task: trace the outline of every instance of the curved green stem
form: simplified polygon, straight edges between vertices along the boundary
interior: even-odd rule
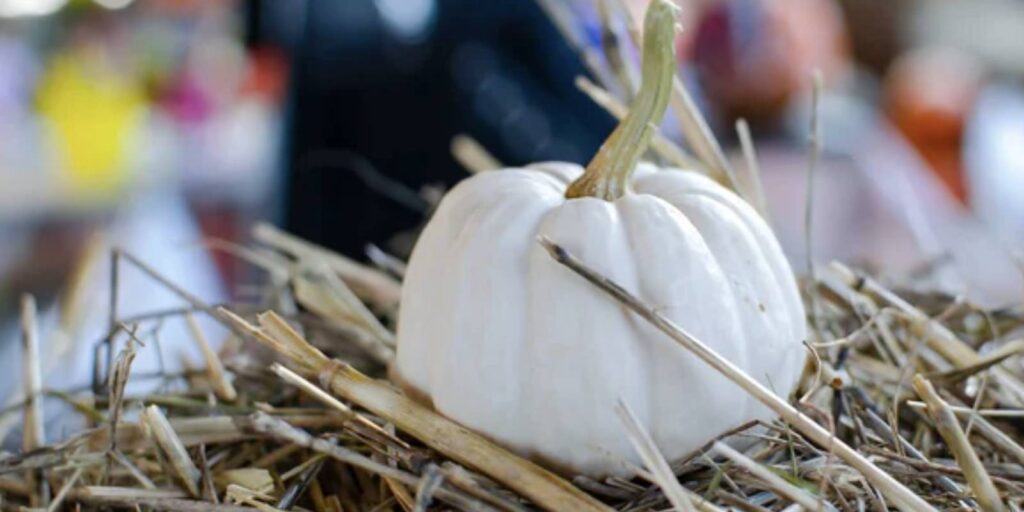
[[[605,141],[587,167],[585,173],[567,187],[566,198],[596,197],[611,201],[620,197],[627,192],[632,174],[640,157],[647,148],[656,129],[664,116],[672,88],[672,83],[676,68],[675,53],[675,24],[677,8],[670,0],[653,0],[645,15],[643,43],[641,84],[639,92],[628,114]]]

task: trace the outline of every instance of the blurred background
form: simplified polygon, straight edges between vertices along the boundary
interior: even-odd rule
[[[419,227],[444,190],[469,175],[450,149],[457,135],[469,136],[507,167],[543,160],[587,161],[616,122],[573,84],[576,76],[585,75],[627,100],[636,84],[636,53],[629,41],[629,18],[641,19],[645,0],[348,0],[341,2],[302,0],[0,0],[0,371],[18,372],[17,297],[27,292],[38,296],[45,326],[57,325],[66,339],[46,338],[47,361],[69,352],[87,369],[62,376],[69,382],[87,381],[91,342],[104,336],[109,305],[109,247],[123,247],[212,304],[245,299],[254,270],[223,249],[246,241],[253,221],[265,220],[357,259],[367,259],[367,246],[406,258]],[[892,282],[945,289],[987,304],[1020,303],[1024,289],[1024,1],[938,2],[910,0],[680,0],[679,71],[735,166],[745,166],[734,125],[741,117],[751,125],[769,217],[796,269],[804,271],[809,255],[819,264],[838,258],[870,268]],[[825,79],[820,111],[824,147],[814,180],[811,237],[805,232],[811,75],[816,68]],[[127,269],[120,277],[119,312],[150,311],[179,303]],[[682,145],[677,123],[669,116],[663,131]],[[186,356],[169,347],[160,368]]]

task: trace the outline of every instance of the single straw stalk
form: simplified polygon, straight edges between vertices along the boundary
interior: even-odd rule
[[[991,479],[971,445],[958,420],[945,401],[941,398],[927,379],[918,373],[913,379],[914,389],[927,405],[929,414],[934,422],[937,429],[960,466],[982,510],[989,512],[1001,512],[1006,510]]]
[[[818,278],[814,255],[813,218],[815,191],[815,179],[823,144],[819,113],[821,96],[823,91],[823,79],[820,71],[816,70],[813,76],[812,101],[811,116],[808,137],[809,148],[804,211],[805,262],[810,279],[809,293],[811,310],[810,315],[819,341],[823,340],[825,331],[822,319],[821,300],[817,284]]]
[[[206,366],[207,375],[210,381],[211,387],[218,398],[225,401],[232,402],[237,399],[237,392],[227,375],[220,358],[211,346],[193,314],[186,313],[185,318],[192,337],[202,352]]]
[[[626,57],[618,32],[613,25],[612,14],[606,0],[599,0],[595,2],[600,20],[601,40],[602,51],[620,90],[625,98],[632,99],[636,90],[636,82],[637,70],[632,60]]]
[[[36,304],[33,296],[27,294],[22,296],[20,316],[22,335],[24,383],[26,398],[23,421],[22,445],[23,451],[29,452],[45,446],[45,425],[42,400],[42,383],[39,348],[39,339]],[[49,501],[49,486],[47,480],[40,473],[32,472],[29,476],[30,485],[33,490],[32,498],[33,504],[44,505]]]
[[[68,494],[75,486],[85,470],[85,467],[78,467],[69,479],[65,481],[61,489],[47,508],[45,512],[57,512],[60,508],[64,500]]]
[[[108,451],[107,453],[108,457],[125,469],[144,489],[155,489],[158,487],[130,460],[120,451]]]
[[[158,490],[148,491],[131,488],[119,487],[88,486],[74,489],[68,495],[68,501],[106,508],[176,512],[252,512],[252,508],[248,507],[222,504],[218,505],[208,502],[185,499],[183,495],[174,491]]]
[[[109,414],[109,438],[108,453],[118,453],[117,435],[124,404],[124,393],[129,377],[132,364],[137,354],[132,332],[125,347],[119,354],[111,371],[107,385],[109,400],[108,410]]]
[[[741,118],[736,121],[735,127],[741,147],[745,163],[744,172],[737,175],[737,184],[740,188],[739,193],[767,220],[768,216],[767,204],[762,185],[760,167],[757,158],[756,151],[747,121]]]
[[[409,448],[408,444],[391,434],[369,419],[353,410],[349,407],[299,375],[278,363],[273,363],[269,369],[286,382],[300,389],[325,405],[338,411],[355,420],[375,433],[404,448]]]
[[[616,412],[619,416],[633,446],[654,478],[654,482],[661,488],[666,497],[676,510],[689,512],[698,509],[705,512],[713,512],[719,509],[685,488],[676,478],[668,462],[658,449],[653,439],[626,403],[620,399],[616,408]]]
[[[834,512],[836,509],[825,501],[815,497],[806,491],[797,487],[750,458],[721,442],[715,442],[713,450],[729,459],[734,463],[742,467],[764,483],[768,489],[774,493],[791,501],[809,511],[819,511]]]
[[[932,506],[863,456],[740,369],[696,338],[616,283],[584,264],[565,249],[549,239],[543,237],[540,242],[556,261],[572,270],[617,300],[730,380],[778,414],[795,429],[819,445],[827,448],[859,472],[900,509],[908,511],[935,510]]]
[[[974,416],[1000,418],[1024,418],[1024,409],[974,409],[967,407],[949,405],[950,409],[954,414],[961,416]],[[921,401],[908,400],[906,404],[916,409],[926,409],[928,405]]]
[[[200,471],[193,462],[182,441],[175,432],[170,423],[157,406],[151,405],[144,410],[141,415],[142,420],[149,430],[158,448],[174,471],[173,475],[191,496],[197,498],[201,495],[198,485],[201,475]]]
[[[455,160],[461,164],[470,174],[477,174],[483,172],[500,169],[504,167],[502,163],[481,144],[475,139],[465,134],[458,134],[451,140],[450,151]]]
[[[1011,357],[1024,353],[1024,340],[1020,339],[1008,341],[1003,344],[997,349],[989,353],[980,356],[976,363],[965,367],[961,367],[954,370],[938,374],[928,376],[932,381],[953,382],[957,382],[962,381],[989,368],[1000,364]]]
[[[735,191],[737,188],[735,175],[718,142],[712,133],[708,124],[692,97],[678,77],[674,77],[673,84],[673,92],[670,103],[674,114],[679,122],[681,130],[694,152],[712,171],[713,175],[724,177],[723,181]]]
[[[27,452],[36,449],[45,445],[44,419],[42,404],[42,383],[40,367],[39,338],[37,323],[36,303],[32,295],[23,295],[21,301],[21,318],[23,357],[24,384],[26,391],[26,399],[24,413],[22,441],[22,449]]]

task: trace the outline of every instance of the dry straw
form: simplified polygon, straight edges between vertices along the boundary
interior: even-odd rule
[[[391,386],[323,353],[345,354],[373,376],[382,377],[385,369],[353,336],[366,326],[358,317],[326,318],[316,312],[244,316],[207,304],[129,253],[121,253],[121,261],[138,267],[190,304],[172,315],[209,314],[246,342],[246,351],[215,355],[238,394],[234,402],[207,402],[219,384],[206,368],[188,374],[155,376],[192,386],[158,394],[125,394],[126,382],[151,377],[130,371],[134,351],[155,350],[147,334],[164,314],[129,325],[115,317],[126,346],[114,360],[102,395],[64,393],[89,417],[101,420],[98,427],[24,454],[0,458],[0,486],[10,503],[40,503],[43,496],[24,476],[34,472],[53,482],[62,506],[80,505],[87,509],[141,505],[155,510],[232,511],[244,507],[272,510],[294,506],[341,510],[383,507],[521,511],[529,509],[650,511],[668,508],[782,510],[794,505],[841,510],[892,506],[916,510],[983,507],[1020,507],[1024,469],[1005,462],[1022,460],[1021,431],[1014,423],[1021,409],[1002,406],[1009,390],[1000,379],[971,392],[977,377],[998,370],[1019,380],[1019,354],[1012,334],[1024,328],[1024,315],[1011,309],[989,312],[1005,336],[995,340],[989,331],[956,332],[948,326],[964,324],[968,309],[936,320],[934,316],[958,301],[943,295],[918,296],[919,306],[860,273],[847,287],[844,273],[824,272],[820,286],[823,317],[840,330],[818,350],[822,369],[815,385],[810,379],[795,406],[760,387],[631,295],[550,242],[552,255],[611,294],[608,300],[618,300],[776,410],[784,421],[743,426],[719,438],[746,449],[713,444],[680,460],[665,461],[638,423],[623,409],[624,433],[643,455],[645,466],[634,480],[573,478],[579,487],[461,427],[401,395]],[[916,394],[898,364],[935,377],[931,386],[946,404],[942,423],[928,415],[931,393]],[[308,254],[288,262],[285,294],[323,263]],[[945,357],[960,349],[939,350],[926,336],[942,327],[967,350],[959,366]],[[252,340],[272,347],[290,367],[257,356]],[[972,429],[950,436],[949,417],[972,420]],[[266,478],[240,478],[258,471],[281,483],[266,487]],[[139,422],[131,421],[127,411],[144,409]],[[982,356],[974,346],[993,344]]]

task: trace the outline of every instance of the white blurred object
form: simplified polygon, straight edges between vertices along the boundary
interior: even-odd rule
[[[969,2],[951,2],[919,0],[912,3],[913,7],[905,17],[908,23],[907,29],[911,46],[942,46],[958,48],[979,57],[989,65],[1001,71],[1024,76],[1024,37],[1020,36],[1024,24],[1024,3],[1016,0],[973,0]]]
[[[131,4],[133,0],[94,0],[97,4],[107,9],[116,10],[125,8]]]
[[[423,41],[435,21],[437,8],[436,0],[375,0],[375,4],[385,24],[395,36],[405,41],[412,42]]]
[[[42,16],[54,13],[63,7],[69,0],[0,0],[0,17],[25,17]]]
[[[983,90],[977,101],[974,113],[968,121],[965,137],[965,166],[969,183],[968,189],[971,206],[980,218],[988,225],[1010,246],[1019,251],[1024,247],[1024,92],[1019,88],[1006,85],[992,85]]]

